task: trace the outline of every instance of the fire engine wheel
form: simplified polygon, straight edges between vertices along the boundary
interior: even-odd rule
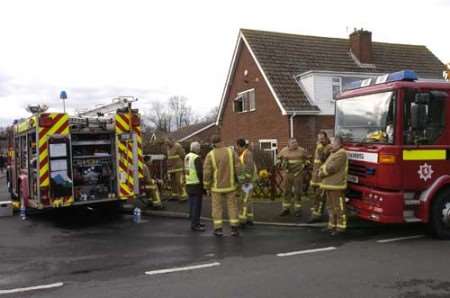
[[[430,223],[433,233],[437,238],[450,240],[450,188],[439,194],[436,198],[432,205]]]

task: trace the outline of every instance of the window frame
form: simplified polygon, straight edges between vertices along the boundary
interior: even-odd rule
[[[331,102],[335,102],[336,101],[336,97],[341,93],[342,93],[342,77],[332,77],[331,80],[331,90],[332,94],[331,98]],[[336,94],[334,94],[334,87],[339,87],[339,92]],[[335,80],[338,80],[338,82],[335,82]]]
[[[234,98],[233,105],[233,111],[237,113],[244,113],[256,111],[256,95],[255,88],[251,88],[241,92],[238,92],[236,97]],[[242,111],[236,111],[236,102],[240,100],[242,107]]]

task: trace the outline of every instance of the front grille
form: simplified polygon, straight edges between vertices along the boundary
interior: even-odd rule
[[[350,162],[349,165],[348,173],[351,175],[362,177],[366,177],[367,175],[367,168],[365,165],[357,164],[353,162]]]

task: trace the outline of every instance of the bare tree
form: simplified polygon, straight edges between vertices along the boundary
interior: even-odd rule
[[[188,105],[188,98],[181,96],[171,96],[166,103],[159,101],[152,102],[151,109],[147,111],[145,119],[149,127],[155,131],[159,131],[165,133],[170,133],[170,132],[192,124],[197,122],[198,119],[193,111],[191,106]]]
[[[207,122],[212,122],[216,121],[219,110],[219,106],[214,106],[202,119],[202,121]]]
[[[145,119],[149,125],[153,130],[167,133],[171,131],[172,121],[173,116],[168,110],[166,106],[159,101],[155,101],[151,103],[151,108],[146,115]]]
[[[188,126],[194,123],[196,118],[192,110],[192,107],[187,104],[188,100],[186,97],[180,96],[171,96],[168,101],[168,107],[173,117],[174,121],[174,128],[179,129],[183,127]]]

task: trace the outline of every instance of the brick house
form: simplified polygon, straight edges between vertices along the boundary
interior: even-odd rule
[[[421,79],[442,80],[443,64],[425,46],[372,42],[372,32],[361,30],[356,30],[346,39],[309,36],[241,29],[239,34],[223,93],[216,123],[220,129],[221,137],[227,145],[233,145],[236,139],[243,137],[248,139],[257,146],[274,154],[287,144],[288,138],[295,137],[301,145],[310,151],[314,148],[316,136],[319,130],[326,130],[332,134],[334,126],[334,97],[344,89],[351,82],[405,69],[415,70]]]

